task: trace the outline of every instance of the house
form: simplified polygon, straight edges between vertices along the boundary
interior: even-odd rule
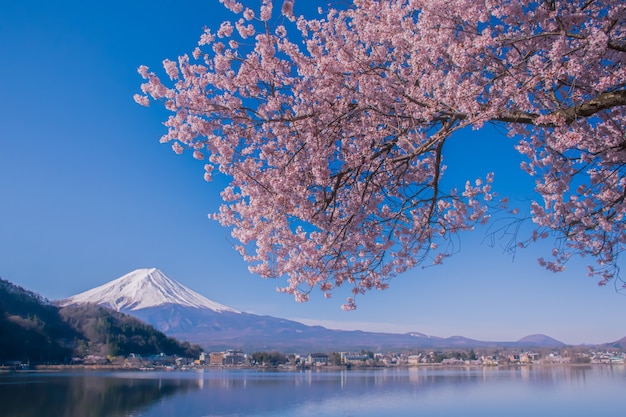
[[[230,349],[224,354],[223,361],[223,365],[240,365],[244,364],[246,360],[246,356],[242,350],[236,349]]]
[[[539,356],[537,353],[533,352],[525,352],[519,355],[519,362],[523,364],[530,364],[535,362]]]
[[[224,361],[224,352],[213,352],[209,353],[209,365],[223,365]]]
[[[421,362],[422,358],[422,355],[420,354],[416,355],[409,355],[407,359],[407,363],[410,365],[417,365]]]
[[[482,364],[486,366],[498,366],[499,364],[498,358],[497,358],[494,356],[484,356],[480,359],[482,360]]]
[[[323,366],[328,365],[329,361],[329,357],[327,354],[323,353],[310,353],[307,359],[307,363],[312,366]]]
[[[367,354],[361,353],[341,353],[341,358],[343,363],[347,365],[349,364],[356,365],[361,365],[365,363],[370,358]]]

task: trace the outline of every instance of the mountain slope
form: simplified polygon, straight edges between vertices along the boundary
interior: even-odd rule
[[[168,277],[156,268],[139,269],[98,287],[58,302],[64,306],[91,303],[112,308],[138,318],[173,337],[189,341],[213,349],[236,348],[248,349],[305,350],[352,350],[366,347],[374,349],[391,348],[411,348],[418,344],[428,347],[447,346],[445,339],[428,337],[417,334],[394,334],[331,330],[318,326],[307,326],[299,322],[268,316],[262,316],[241,312],[210,300]],[[455,346],[458,341],[451,341]]]
[[[226,311],[238,314],[236,310],[213,301],[184,286],[172,279],[156,268],[138,269],[103,285],[73,296],[60,302],[63,306],[72,304],[89,303],[103,305],[118,311],[133,311],[168,304],[173,304],[196,308],[204,308],[220,312]]]
[[[163,353],[188,357],[197,357],[201,349],[186,342],[180,342],[166,335],[136,318],[104,307],[91,304],[72,305],[61,308],[51,304],[41,296],[0,278],[0,363],[15,361],[35,363],[68,363],[73,356],[83,357],[89,354],[105,356],[127,355],[133,353],[148,355]]]
[[[134,271],[106,284],[62,301],[63,305],[89,302],[111,307],[132,315],[152,325],[169,336],[199,344],[209,350],[221,350],[229,348],[239,348],[250,351],[259,350],[271,350],[305,352],[334,350],[334,351],[406,349],[437,348],[445,349],[464,348],[564,345],[558,341],[543,335],[541,341],[536,335],[516,342],[485,342],[457,336],[446,338],[428,336],[417,332],[403,334],[332,330],[319,326],[309,326],[290,320],[268,316],[261,316],[238,311],[210,300],[176,282],[157,269],[152,268]]]
[[[181,342],[157,330],[153,327],[134,317],[100,306],[92,304],[81,304],[62,307],[59,312],[60,316],[78,332],[86,338],[90,347],[88,352],[83,351],[76,352],[81,356],[86,353],[117,356],[117,355],[126,356],[132,353],[142,355],[150,355],[164,353],[186,357],[198,357],[201,351],[200,346],[192,346],[187,342]],[[86,348],[81,343],[78,348]],[[96,348],[100,352],[94,352]]]
[[[517,341],[517,344],[522,345],[528,347],[556,347],[565,346],[565,344],[555,339],[545,335],[541,334],[532,334],[534,335],[529,335]]]
[[[263,316],[246,313],[217,313],[207,309],[197,309],[173,305],[162,306],[132,311],[132,315],[153,325],[172,337],[191,341],[211,350],[221,350],[231,348],[240,348],[248,351],[261,350],[271,350],[303,352],[332,350],[341,351],[359,350],[366,348],[377,350],[390,348],[407,349],[420,345],[429,347],[446,344],[445,339],[412,336],[407,334],[372,333],[360,331],[331,330],[320,326],[308,326],[295,321],[269,316]]]
[[[38,362],[61,362],[71,357],[72,353],[71,345],[75,339],[82,339],[81,335],[61,318],[57,308],[50,304],[41,296],[0,278],[0,363],[7,361]]]
[[[605,348],[625,349],[626,349],[626,337],[624,337],[620,339],[613,342],[607,343],[602,344],[601,346]]]
[[[402,334],[392,333],[336,330],[328,329],[321,326],[308,326],[295,321],[269,316],[261,316],[243,312],[239,314],[226,313],[218,313],[205,309],[196,309],[173,305],[164,305],[130,312],[135,316],[151,324],[172,337],[198,344],[210,350],[222,350],[230,348],[239,348],[246,351],[271,350],[286,352],[339,351],[359,351],[363,349],[377,351],[423,349],[468,349],[472,348],[557,347],[564,345],[559,341],[549,338],[541,343],[522,340],[515,342],[499,342],[483,341],[456,336],[446,338],[429,336],[417,332]]]

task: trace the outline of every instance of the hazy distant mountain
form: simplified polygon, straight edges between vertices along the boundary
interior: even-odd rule
[[[471,348],[505,346],[562,346],[560,342],[545,336],[540,340],[533,335],[516,342],[485,342],[457,336],[446,338],[430,336],[416,332],[404,334],[333,330],[318,326],[308,326],[295,321],[268,316],[262,316],[241,312],[213,301],[187,288],[155,268],[139,269],[101,286],[61,301],[62,305],[93,303],[103,305],[134,316],[152,325],[170,336],[196,343],[209,349],[241,348],[247,350],[318,351],[336,350],[334,351],[369,349],[373,350],[431,348]]]
[[[564,343],[545,335],[541,334],[535,334],[524,337],[516,342],[519,344],[528,347],[554,347],[565,346]]]
[[[624,337],[620,339],[619,340],[601,345],[603,347],[607,348],[626,349],[626,337]]]

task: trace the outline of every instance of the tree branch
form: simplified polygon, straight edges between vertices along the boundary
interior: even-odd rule
[[[562,116],[565,120],[565,124],[570,124],[579,119],[591,116],[603,110],[607,110],[611,108],[626,105],[626,90],[619,90],[621,91],[605,92],[579,105],[559,110],[549,114],[550,115]],[[529,113],[518,111],[509,111],[501,114],[491,120],[496,121],[527,124],[535,124],[536,119],[542,115],[535,113]],[[540,124],[544,126],[550,126],[553,124]]]
[[[608,43],[608,47],[611,49],[622,52],[626,52],[626,42],[622,42],[614,41],[610,40]]]

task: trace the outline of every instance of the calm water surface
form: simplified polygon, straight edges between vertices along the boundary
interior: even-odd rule
[[[330,372],[259,372],[248,370],[209,370],[202,372],[162,372],[17,373],[0,375],[0,417],[58,416],[67,417],[144,416],[149,417],[178,416],[192,417],[219,416],[237,417],[242,416],[382,416],[386,417],[411,416],[544,416],[593,417],[626,415],[626,366],[596,366],[451,369],[425,368]]]

